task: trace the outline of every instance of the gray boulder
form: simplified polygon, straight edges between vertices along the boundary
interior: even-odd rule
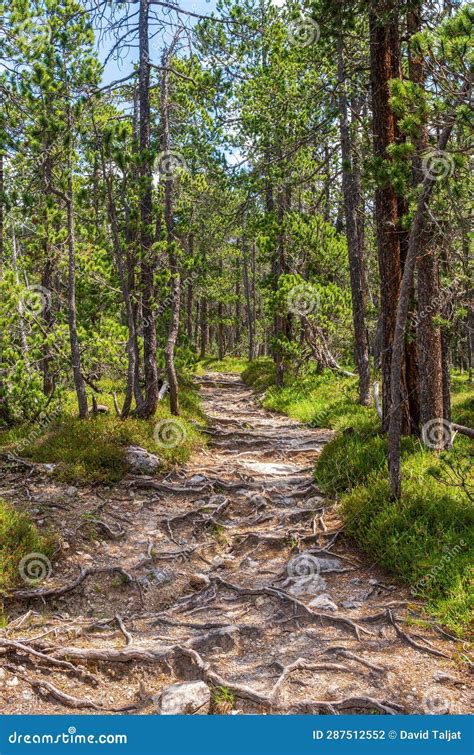
[[[125,451],[125,461],[132,472],[136,474],[153,474],[161,467],[161,461],[157,456],[138,446],[129,446]]]
[[[310,608],[326,610],[337,611],[338,609],[337,605],[333,602],[329,594],[324,593],[319,595],[310,601],[309,606]]]
[[[207,684],[202,681],[195,681],[175,684],[163,689],[157,699],[157,712],[161,715],[181,715],[185,714],[196,715],[204,715],[208,714],[210,706],[211,696],[210,690]]]

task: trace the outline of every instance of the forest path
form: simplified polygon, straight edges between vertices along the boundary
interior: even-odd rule
[[[394,585],[380,567],[372,564],[344,536],[336,507],[319,495],[312,478],[313,463],[332,432],[307,428],[289,418],[264,411],[251,391],[235,375],[208,374],[198,379],[211,443],[185,466],[164,479],[131,477],[113,488],[76,489],[55,483],[40,469],[10,468],[1,483],[0,495],[22,504],[43,527],[51,526],[63,534],[62,556],[45,582],[5,601],[10,624],[0,631],[0,710],[5,713],[65,713],[76,707],[85,713],[124,710],[145,713],[156,713],[156,697],[163,687],[178,681],[205,679],[214,690],[212,712],[351,712],[464,713],[470,710],[469,692],[463,679],[462,646],[428,625],[413,624],[415,603],[406,588]]]

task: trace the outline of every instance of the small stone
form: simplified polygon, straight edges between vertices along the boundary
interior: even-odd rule
[[[318,562],[320,572],[329,572],[341,569],[343,566],[342,562],[336,558],[326,558],[316,557],[316,561]]]
[[[65,495],[68,497],[72,498],[76,496],[78,491],[78,490],[76,487],[72,486],[68,486],[65,491]]]
[[[334,700],[338,699],[340,695],[339,689],[336,685],[332,685],[326,689],[326,695],[329,699]]]
[[[25,690],[22,692],[22,696],[24,700],[28,701],[32,699],[32,695],[31,691],[27,690]]]
[[[210,580],[208,576],[204,574],[200,573],[190,574],[189,581],[190,585],[195,589],[202,589],[210,585]]]
[[[360,601],[346,600],[341,603],[341,607],[349,609],[354,609],[358,608],[362,606],[362,604]]]
[[[131,471],[137,474],[153,474],[161,467],[161,461],[157,456],[148,452],[147,450],[137,446],[131,446],[125,449],[125,460]]]
[[[288,589],[289,592],[297,597],[305,595],[316,595],[327,588],[327,584],[324,578],[318,575],[309,575],[305,577],[298,578]]]
[[[175,684],[163,689],[157,700],[157,712],[161,715],[181,715],[185,714],[198,715],[207,715],[209,711],[211,696],[209,686],[202,681],[195,681]]]
[[[19,682],[18,678],[15,676],[10,680],[9,680],[6,682],[7,686],[13,687],[18,686]]]
[[[192,485],[197,484],[201,484],[199,483],[205,482],[206,478],[202,475],[196,474],[189,478],[187,482]]]
[[[6,673],[4,669],[0,667],[0,679],[4,679],[6,675]]]
[[[457,678],[451,674],[441,671],[435,671],[433,674],[433,680],[440,683],[445,682],[456,682]]]
[[[64,541],[63,540],[62,545],[63,550],[68,550],[70,549],[70,545],[68,541]]]
[[[337,611],[338,609],[337,605],[333,602],[329,594],[323,593],[310,601],[309,606],[311,608],[321,609],[324,610]]]

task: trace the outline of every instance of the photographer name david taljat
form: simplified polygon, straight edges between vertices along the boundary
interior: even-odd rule
[[[451,730],[429,730],[409,731],[401,729],[399,733],[399,740],[442,740],[447,742],[457,740],[461,740],[461,733],[459,730],[455,731]]]

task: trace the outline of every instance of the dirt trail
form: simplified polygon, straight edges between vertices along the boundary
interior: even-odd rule
[[[235,376],[210,374],[198,380],[209,423],[210,446],[193,458],[192,463],[159,481],[155,478],[128,478],[114,488],[77,489],[53,482],[42,466],[4,468],[0,495],[26,508],[42,527],[59,530],[64,541],[50,577],[4,602],[11,623],[0,631],[0,710],[5,713],[68,713],[74,707],[86,713],[126,710],[139,713],[155,713],[155,698],[163,687],[181,680],[205,679],[213,689],[224,687],[232,694],[218,694],[213,712],[351,712],[464,713],[470,710],[462,643],[450,639],[434,627],[414,623],[407,606],[418,610],[408,591],[391,583],[389,576],[362,556],[344,536],[336,510],[319,494],[312,481],[312,465],[331,432],[309,429],[287,418],[261,410],[251,391]]]

